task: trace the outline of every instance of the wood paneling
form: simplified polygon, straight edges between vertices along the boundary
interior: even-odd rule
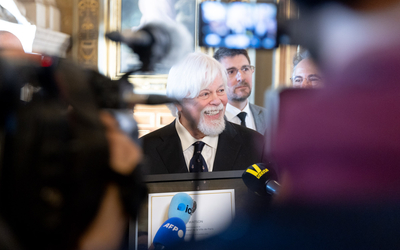
[[[156,105],[152,106],[146,105],[136,105],[134,109],[134,117],[138,124],[139,130],[139,137],[140,137],[148,133],[167,125],[172,122],[175,118],[170,111],[166,105]]]

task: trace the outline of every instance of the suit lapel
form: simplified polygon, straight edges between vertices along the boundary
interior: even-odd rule
[[[262,122],[260,112],[261,114],[261,109],[259,109],[253,105],[251,103],[250,105],[250,109],[253,115],[255,123],[256,129],[258,132],[260,128],[260,123]]]
[[[213,171],[218,171],[231,170],[236,160],[236,158],[239,152],[241,147],[241,142],[238,140],[236,131],[233,127],[230,122],[226,121],[226,125],[225,129],[219,136],[218,145],[215,159],[213,169]]]
[[[250,109],[253,115],[255,123],[256,129],[259,133],[264,134],[267,127],[266,128],[265,114],[263,109],[252,104],[250,104]]]
[[[183,155],[181,143],[178,135],[175,128],[175,121],[168,125],[167,124],[166,130],[164,135],[160,136],[162,141],[161,145],[157,146],[157,151],[166,167],[169,173],[183,173],[188,172],[186,164]]]

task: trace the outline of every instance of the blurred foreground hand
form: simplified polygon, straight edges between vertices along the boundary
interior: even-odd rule
[[[116,184],[109,184],[106,190],[97,215],[85,233],[81,238],[79,245],[79,249],[86,250],[106,250],[117,249],[120,247],[127,225],[129,219],[123,208],[123,204],[121,200],[119,191]],[[120,174],[127,175],[131,173],[136,167],[142,157],[142,150],[133,141],[118,128],[117,121],[108,113],[104,111],[100,113],[100,118],[106,129],[106,136],[109,143],[110,153],[110,165],[113,170]]]

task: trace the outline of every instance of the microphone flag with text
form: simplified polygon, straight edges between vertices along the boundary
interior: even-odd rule
[[[170,249],[177,245],[178,244],[184,241],[184,239],[186,232],[186,226],[185,222],[181,219],[176,217],[172,217],[165,221],[159,229],[156,234],[153,240],[153,244],[156,250],[157,249]]]
[[[243,181],[248,188],[260,196],[275,195],[279,192],[280,184],[276,180],[276,175],[273,169],[268,169],[265,164],[261,163],[256,163],[258,164],[254,164],[246,169],[242,176]]]
[[[185,193],[177,193],[172,197],[168,212],[168,218],[178,217],[179,218],[183,220],[185,224],[187,224],[191,216],[195,211],[197,206],[195,201],[193,200],[191,196]]]

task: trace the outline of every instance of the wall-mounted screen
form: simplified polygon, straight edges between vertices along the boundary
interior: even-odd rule
[[[223,47],[241,49],[247,48],[264,49],[272,49],[277,47],[277,5],[273,3],[255,3],[235,2],[231,3],[211,2],[204,2],[200,4],[199,25],[199,45],[207,47]]]

